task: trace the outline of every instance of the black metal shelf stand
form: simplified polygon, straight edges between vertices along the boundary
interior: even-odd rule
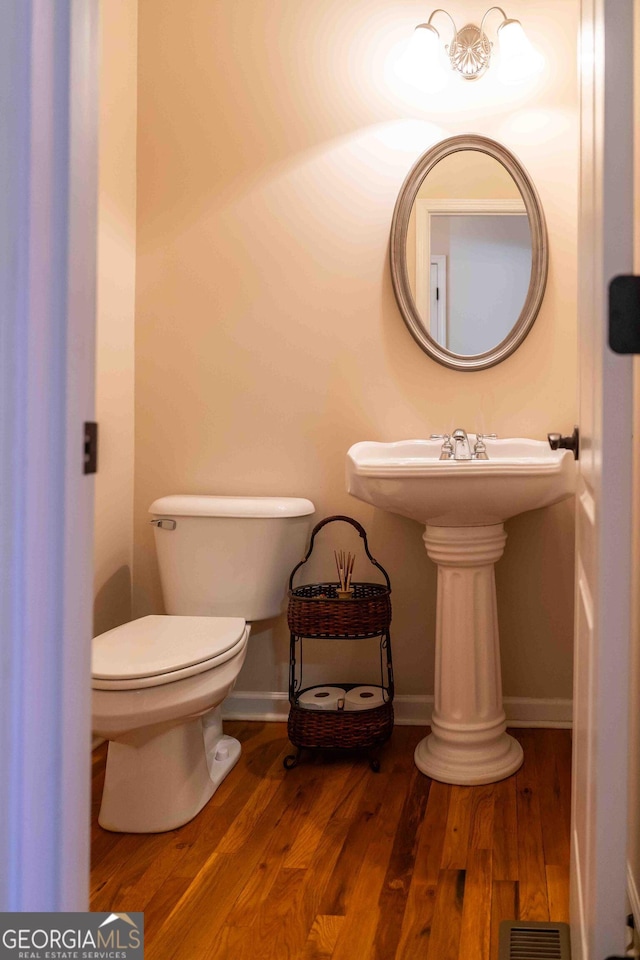
[[[381,768],[376,751],[391,735],[393,728],[393,708],[394,686],[390,628],[391,614],[390,581],[385,569],[371,556],[365,530],[356,520],[345,516],[333,516],[320,521],[313,530],[307,554],[293,570],[290,577],[288,619],[290,631],[289,690],[290,709],[288,723],[289,739],[298,751],[283,760],[286,770],[296,766],[305,750],[339,752],[366,750],[371,768],[376,772]],[[314,710],[300,705],[300,696],[319,685],[303,686],[303,643],[306,639],[339,641],[372,639],[377,637],[379,641],[381,703],[371,708],[355,710]],[[346,522],[354,526],[363,540],[366,554],[371,563],[382,572],[386,583],[353,583],[353,597],[343,600],[338,597],[339,584],[332,582],[316,583],[293,587],[294,576],[311,555],[316,535],[325,525],[336,521]],[[353,683],[338,683],[341,688],[348,691],[363,684]]]

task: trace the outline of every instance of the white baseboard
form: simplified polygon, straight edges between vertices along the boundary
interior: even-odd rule
[[[505,697],[503,702],[508,724],[513,727],[524,728],[533,728],[538,727],[568,729],[572,728],[572,700],[557,698],[516,698]]]
[[[508,698],[503,699],[508,726],[521,727],[572,728],[572,701],[564,699]],[[286,721],[289,709],[288,693],[279,691],[239,691],[235,690],[223,703],[223,717],[228,719],[264,721]],[[395,723],[399,725],[429,725],[433,708],[433,696],[421,695],[396,695],[394,702]]]
[[[235,690],[222,703],[222,714],[224,719],[267,721],[287,721],[289,709],[288,693],[278,692],[239,691]]]

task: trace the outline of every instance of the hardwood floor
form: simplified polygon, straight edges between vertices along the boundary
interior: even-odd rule
[[[413,751],[425,728],[397,727],[381,754],[381,771],[375,775],[363,758],[305,762],[287,773],[281,759],[291,751],[285,724],[230,722],[224,728],[243,742],[242,759],[198,817],[180,829],[161,835],[111,834],[96,825],[107,746],[94,753],[91,910],[102,911],[145,911],[146,960],[416,960],[496,960],[499,923],[504,919],[568,921],[569,842],[571,744],[569,730],[512,730],[524,748],[525,764],[517,774],[501,783],[477,787],[447,786],[424,777],[413,765]]]

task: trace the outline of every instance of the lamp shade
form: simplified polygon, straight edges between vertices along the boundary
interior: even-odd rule
[[[443,60],[443,49],[438,32],[434,27],[428,24],[421,24],[416,27],[398,66],[398,73],[404,81],[427,93],[433,93],[442,89],[447,84],[448,76]]]
[[[544,58],[535,49],[527,38],[520,21],[513,19],[505,19],[498,30],[499,54],[500,58],[499,69],[499,75],[502,82],[509,84],[522,82],[541,72],[544,66]]]

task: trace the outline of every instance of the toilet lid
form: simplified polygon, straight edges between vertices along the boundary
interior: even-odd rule
[[[92,650],[92,674],[94,678],[106,680],[139,679],[162,675],[208,661],[225,653],[238,643],[244,635],[246,624],[244,619],[229,617],[199,617],[151,615],[122,625],[94,638]]]

